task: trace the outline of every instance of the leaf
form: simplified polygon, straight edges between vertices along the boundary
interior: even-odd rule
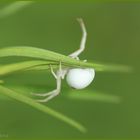
[[[69,67],[88,67],[93,68],[97,71],[101,71],[118,72],[130,72],[131,70],[131,68],[126,66],[116,65],[105,65],[96,63],[92,63],[80,61],[77,60],[61,54],[53,52],[53,51],[46,50],[38,48],[23,46],[20,46],[16,47],[12,47],[4,48],[0,49],[0,57],[18,56],[23,57],[28,57],[32,58],[41,59],[49,61],[56,62],[58,66],[61,60],[62,65]]]
[[[11,98],[24,103],[29,105],[35,108],[36,109],[48,114],[66,123],[75,128],[81,132],[84,132],[82,133],[86,132],[86,128],[80,124],[76,121],[56,111],[48,107],[41,104],[26,96],[22,94],[20,94],[10,89],[0,85],[0,93],[5,95]]]
[[[132,72],[133,69],[131,67],[127,66],[120,65],[110,64],[102,64],[92,63],[92,65],[87,67],[93,68],[97,71],[95,72],[123,72],[128,73]],[[37,66],[27,69],[30,70],[44,70],[48,69],[48,66],[44,65],[39,65],[41,66]],[[53,65],[55,69],[56,69],[60,68],[58,66],[58,62],[56,66],[56,64]],[[84,67],[86,67],[82,65],[84,64],[81,64],[81,67]],[[91,66],[94,64],[95,64],[95,67]],[[77,67],[79,66],[70,66],[72,67]],[[66,65],[63,67],[67,67]],[[70,67],[69,65],[68,68],[69,67]]]
[[[14,2],[10,4],[9,5],[4,7],[5,8],[0,9],[0,18],[6,17],[15,13],[29,5],[33,3],[33,1],[17,1],[15,2]]]
[[[100,101],[105,102],[116,103],[120,103],[121,101],[120,97],[114,95],[104,94],[102,93],[89,90],[85,90],[79,91],[75,90],[71,90],[68,94],[67,97],[71,99],[73,99],[85,101]]]
[[[108,94],[99,92],[97,91],[84,89],[82,90],[75,90],[67,88],[63,88],[63,89],[62,93],[66,93],[68,94],[61,94],[61,98],[62,97],[74,100],[85,101],[99,101],[107,103],[119,103],[121,102],[121,98],[119,96],[113,95]],[[40,89],[40,87],[38,87],[32,86],[34,87],[29,86],[29,87],[22,85],[10,85],[12,86],[6,85],[7,86],[9,87],[7,88],[11,88],[15,90],[21,94],[28,95],[30,95],[27,93],[30,93],[34,91],[38,91],[36,90]],[[46,86],[42,87],[44,88],[41,87],[41,89],[43,89],[45,92]],[[4,96],[0,94],[0,99],[7,99],[5,98],[7,97],[3,98],[3,97],[1,98],[1,96]],[[48,90],[50,90],[54,87],[47,87]]]
[[[0,69],[0,75],[4,75],[18,71],[23,70],[25,70],[31,68],[35,66],[45,65],[46,69],[49,68],[50,63],[51,64],[56,64],[54,62],[44,61],[34,60],[32,61],[28,61],[20,62],[12,64],[7,64],[2,66],[1,64]]]

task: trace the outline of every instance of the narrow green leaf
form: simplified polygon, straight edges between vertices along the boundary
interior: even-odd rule
[[[108,103],[114,103],[116,104],[121,102],[122,100],[119,96],[103,93],[97,91],[84,89],[82,90],[75,90],[71,89],[71,90],[68,88],[64,88],[62,92],[64,93],[68,93],[66,94],[62,94],[61,96],[69,99],[83,101],[96,101]],[[15,90],[21,94],[28,95],[28,93],[32,92],[33,88],[34,90],[35,92],[36,88],[37,87],[32,87],[32,88],[23,86],[19,85],[21,86],[15,86],[11,85],[13,86],[8,87],[13,89]],[[1,93],[0,95],[0,99],[7,99],[5,98],[7,97],[3,98],[3,97],[1,98],[1,96],[3,96]],[[45,90],[45,87],[44,88]]]
[[[24,103],[29,105],[39,110],[52,116],[68,124],[73,127],[82,132],[86,132],[85,126],[84,128],[81,124],[80,124],[74,120],[54,110],[35,101],[32,99],[22,94],[20,94],[10,89],[0,85],[0,93],[5,95],[11,98]]]
[[[120,103],[121,101],[120,97],[114,95],[104,94],[102,93],[89,90],[85,90],[79,91],[75,90],[71,90],[67,96],[68,98],[80,100],[87,101],[100,101],[105,102],[116,103]]]
[[[47,70],[49,68],[48,65],[42,65],[38,66],[35,66],[27,69],[27,71],[34,71]],[[50,65],[54,68],[52,69],[58,69],[59,68],[58,64],[58,62],[56,66],[55,63],[52,65]]]
[[[69,67],[88,67],[93,68],[97,71],[101,71],[118,72],[128,72],[132,69],[126,66],[116,65],[105,65],[94,63],[85,62],[76,60],[76,59],[71,58],[68,56],[67,56],[57,53],[51,51],[38,48],[23,46],[19,46],[17,47],[12,47],[4,48],[0,49],[0,57],[16,56],[29,57],[33,58],[46,60],[49,61],[57,62],[59,66],[59,62],[61,61],[62,63],[62,65]]]
[[[22,70],[25,70],[31,68],[35,66],[45,65],[46,69],[49,68],[50,63],[51,64],[55,64],[55,63],[51,61],[52,62],[46,61],[32,60],[34,61],[28,61],[20,62],[12,64],[7,64],[2,66],[1,64],[0,69],[0,75],[4,75],[14,72]]]
[[[93,68],[97,71],[95,72],[123,72],[128,73],[132,72],[133,69],[131,67],[127,66],[120,65],[110,64],[111,65],[107,64],[103,64],[91,63],[87,63],[91,66],[88,66],[88,67]],[[35,66],[28,69],[29,70],[44,70],[48,69],[48,66],[46,65],[38,65],[40,66]],[[53,65],[53,68],[57,69],[59,68],[59,64],[57,63]],[[67,66],[65,65],[62,66],[65,67],[79,67],[77,66],[72,66],[71,64],[71,66],[67,64]],[[85,67],[87,66],[85,66],[82,64],[81,63],[81,67]],[[91,65],[95,65],[94,67]]]
[[[6,17],[11,15],[15,13],[29,5],[33,3],[33,1],[16,1],[8,5],[1,9],[0,10],[0,18]]]

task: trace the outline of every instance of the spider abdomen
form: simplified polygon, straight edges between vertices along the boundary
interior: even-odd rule
[[[86,88],[89,84],[90,86],[90,84],[93,80],[95,76],[95,70],[90,68],[83,69],[79,68],[73,68],[75,69],[71,69],[68,71],[66,79],[69,86],[74,88],[77,89],[81,89]]]

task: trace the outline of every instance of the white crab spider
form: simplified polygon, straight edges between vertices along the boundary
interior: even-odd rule
[[[80,68],[64,69],[61,68],[61,63],[60,61],[59,68],[56,73],[54,71],[50,64],[51,73],[53,74],[54,78],[55,76],[57,86],[56,89],[50,92],[42,94],[33,94],[37,96],[47,97],[47,98],[39,100],[36,101],[41,102],[46,102],[53,98],[59,94],[61,89],[61,80],[65,78],[65,74],[66,75],[66,79],[69,86],[74,88],[77,89],[82,89],[88,86],[93,80],[95,76],[95,70],[90,68]],[[85,47],[86,40],[87,34],[85,26],[83,21],[81,18],[77,20],[80,24],[82,31],[83,34],[81,42],[80,47],[78,50],[73,53],[68,56],[71,57],[75,59],[79,60],[79,54],[84,51]],[[85,60],[84,60],[85,62],[87,61]]]

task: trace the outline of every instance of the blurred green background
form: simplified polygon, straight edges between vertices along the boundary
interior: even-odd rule
[[[76,2],[35,2],[13,14],[0,18],[0,47],[23,45],[38,47],[50,50],[67,55],[74,51],[79,47],[81,36],[81,31],[79,25],[76,20],[77,17],[81,17],[84,19],[88,33],[88,37],[85,51],[81,54],[80,58],[104,63],[121,64],[132,66],[134,69],[132,73],[121,73],[97,72],[95,80],[86,90],[96,94],[100,92],[105,94],[119,96],[122,102],[118,104],[98,101],[91,101],[73,100],[62,96],[74,90],[68,87],[64,79],[61,95],[48,103],[47,105],[79,121],[88,128],[87,134],[83,134],[62,122],[19,102],[2,98],[0,98],[0,135],[8,135],[9,138],[140,138],[140,99],[139,80],[140,76],[139,72],[140,48],[140,3],[138,2],[90,2]],[[28,72],[11,74],[6,76],[0,78],[4,80],[6,85],[22,92],[27,92],[28,95],[31,92],[46,92],[55,88],[55,81],[52,75],[47,72],[44,71],[40,72]],[[7,63],[14,60],[10,58],[11,59],[1,59],[0,63]],[[0,2],[0,9],[10,4],[7,2]]]

